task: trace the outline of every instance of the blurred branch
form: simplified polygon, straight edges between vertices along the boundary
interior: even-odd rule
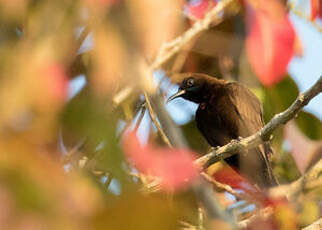
[[[241,229],[245,229],[252,223],[257,219],[260,218],[262,219],[266,219],[273,214],[273,211],[271,207],[267,207],[260,210],[255,214],[248,218],[238,222],[238,228]]]
[[[85,138],[81,139],[78,143],[69,150],[67,150],[67,148],[65,145],[62,134],[62,130],[59,130],[58,138],[59,148],[62,153],[61,161],[63,165],[67,164],[75,162],[73,161],[78,161],[81,156],[82,155],[78,154],[81,148],[83,148],[85,144],[86,143]]]
[[[322,90],[322,75],[317,82],[308,90],[305,92],[300,94],[290,107],[283,112],[275,115],[270,122],[265,125],[261,130],[254,134],[246,138],[244,138],[238,141],[236,140],[231,141],[230,143],[224,146],[220,147],[209,153],[201,157],[195,161],[196,164],[204,168],[214,163],[229,157],[242,150],[249,149],[256,147],[264,142],[269,140],[272,134],[276,129],[290,120],[295,117],[302,108],[309,103],[310,100],[319,94]]]
[[[182,35],[167,43],[163,44],[155,60],[151,65],[152,69],[156,69],[161,67],[161,65],[171,58],[175,54],[186,44],[202,32],[206,30],[211,26],[219,23],[222,21],[222,17],[219,16],[220,11],[221,12],[235,0],[225,0],[219,2],[215,7],[208,12],[202,20],[197,20],[189,30],[188,30]]]
[[[109,187],[113,179],[112,175],[111,174],[107,174],[107,180],[105,184],[106,188],[109,189]]]
[[[192,224],[185,221],[179,221],[180,226],[181,225],[180,229],[183,230],[200,230],[199,226],[196,226]]]
[[[89,28],[86,26],[85,26],[80,35],[76,43],[75,48],[75,54],[76,56],[83,43],[89,34],[90,32]]]
[[[162,139],[168,146],[172,148],[172,144],[170,142],[168,138],[161,127],[159,121],[158,123],[157,118],[154,111],[153,110],[150,100],[146,92],[144,92],[144,96],[146,101],[146,107],[147,107],[152,121],[155,125]]]
[[[68,70],[68,77],[71,79],[79,75],[84,74],[86,75],[87,71],[87,67],[85,62],[86,58],[85,57],[90,55],[90,54],[89,50],[88,52],[85,52],[78,55],[72,60],[70,61],[73,62],[69,65]]]
[[[322,218],[320,218],[320,219],[316,221],[310,225],[302,229],[303,230],[318,230],[322,229]]]
[[[127,86],[124,88],[113,97],[113,100],[114,106],[118,106],[120,104],[129,96],[130,96],[133,91],[133,87],[129,86]]]
[[[68,76],[71,78],[73,78],[81,74],[85,74],[86,72],[86,67],[84,61],[84,56],[88,55],[89,52],[79,53],[79,51],[86,38],[87,38],[90,32],[89,28],[88,27],[84,27],[84,28],[81,32],[78,38],[75,42],[75,44],[72,48],[71,53],[71,57],[70,62],[68,65]]]
[[[135,126],[136,131],[139,127],[142,121],[146,111],[146,106],[142,106],[142,107],[139,118],[138,119],[135,125]]]

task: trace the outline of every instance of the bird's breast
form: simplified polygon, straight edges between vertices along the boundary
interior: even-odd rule
[[[224,119],[221,112],[217,111],[210,107],[209,105],[205,104],[200,104],[197,110],[195,120],[196,120],[196,124],[198,128],[203,135],[211,146],[216,146],[225,144],[228,141],[226,137],[227,137],[226,133],[227,129],[225,127]]]

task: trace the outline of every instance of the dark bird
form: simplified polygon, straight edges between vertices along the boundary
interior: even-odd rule
[[[199,106],[196,112],[195,120],[198,128],[210,145],[214,147],[226,145],[233,140],[243,137],[247,137],[257,132],[264,126],[262,106],[257,97],[246,87],[236,82],[231,82],[224,80],[217,79],[208,75],[198,73],[186,74],[180,75],[180,79],[184,79],[180,83],[178,92],[169,98],[168,102],[178,97],[197,103]],[[252,183],[256,184],[263,189],[278,184],[272,172],[269,160],[272,151],[268,142],[257,147],[249,150],[247,154],[239,153],[225,159],[228,164]]]

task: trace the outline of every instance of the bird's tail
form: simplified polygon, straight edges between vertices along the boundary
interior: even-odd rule
[[[267,153],[268,149],[265,150],[265,146],[260,146],[255,148],[247,151],[249,153],[241,153],[234,155],[226,160],[228,164],[234,168],[252,183],[258,185],[260,188],[265,189],[278,185],[278,181],[274,175]]]

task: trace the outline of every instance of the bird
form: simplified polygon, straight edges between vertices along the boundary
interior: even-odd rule
[[[264,125],[262,104],[256,96],[245,86],[237,82],[220,79],[201,73],[181,73],[179,79],[180,79],[178,92],[168,98],[168,103],[176,98],[181,97],[186,100],[199,104],[195,117],[196,126],[207,141],[214,148],[228,144],[232,141],[247,137],[259,131]],[[270,161],[273,152],[268,141],[256,147],[248,150],[247,154],[239,152],[225,159],[225,162],[234,170],[247,179],[252,184],[262,189],[266,189],[278,185],[278,183],[273,173]]]

